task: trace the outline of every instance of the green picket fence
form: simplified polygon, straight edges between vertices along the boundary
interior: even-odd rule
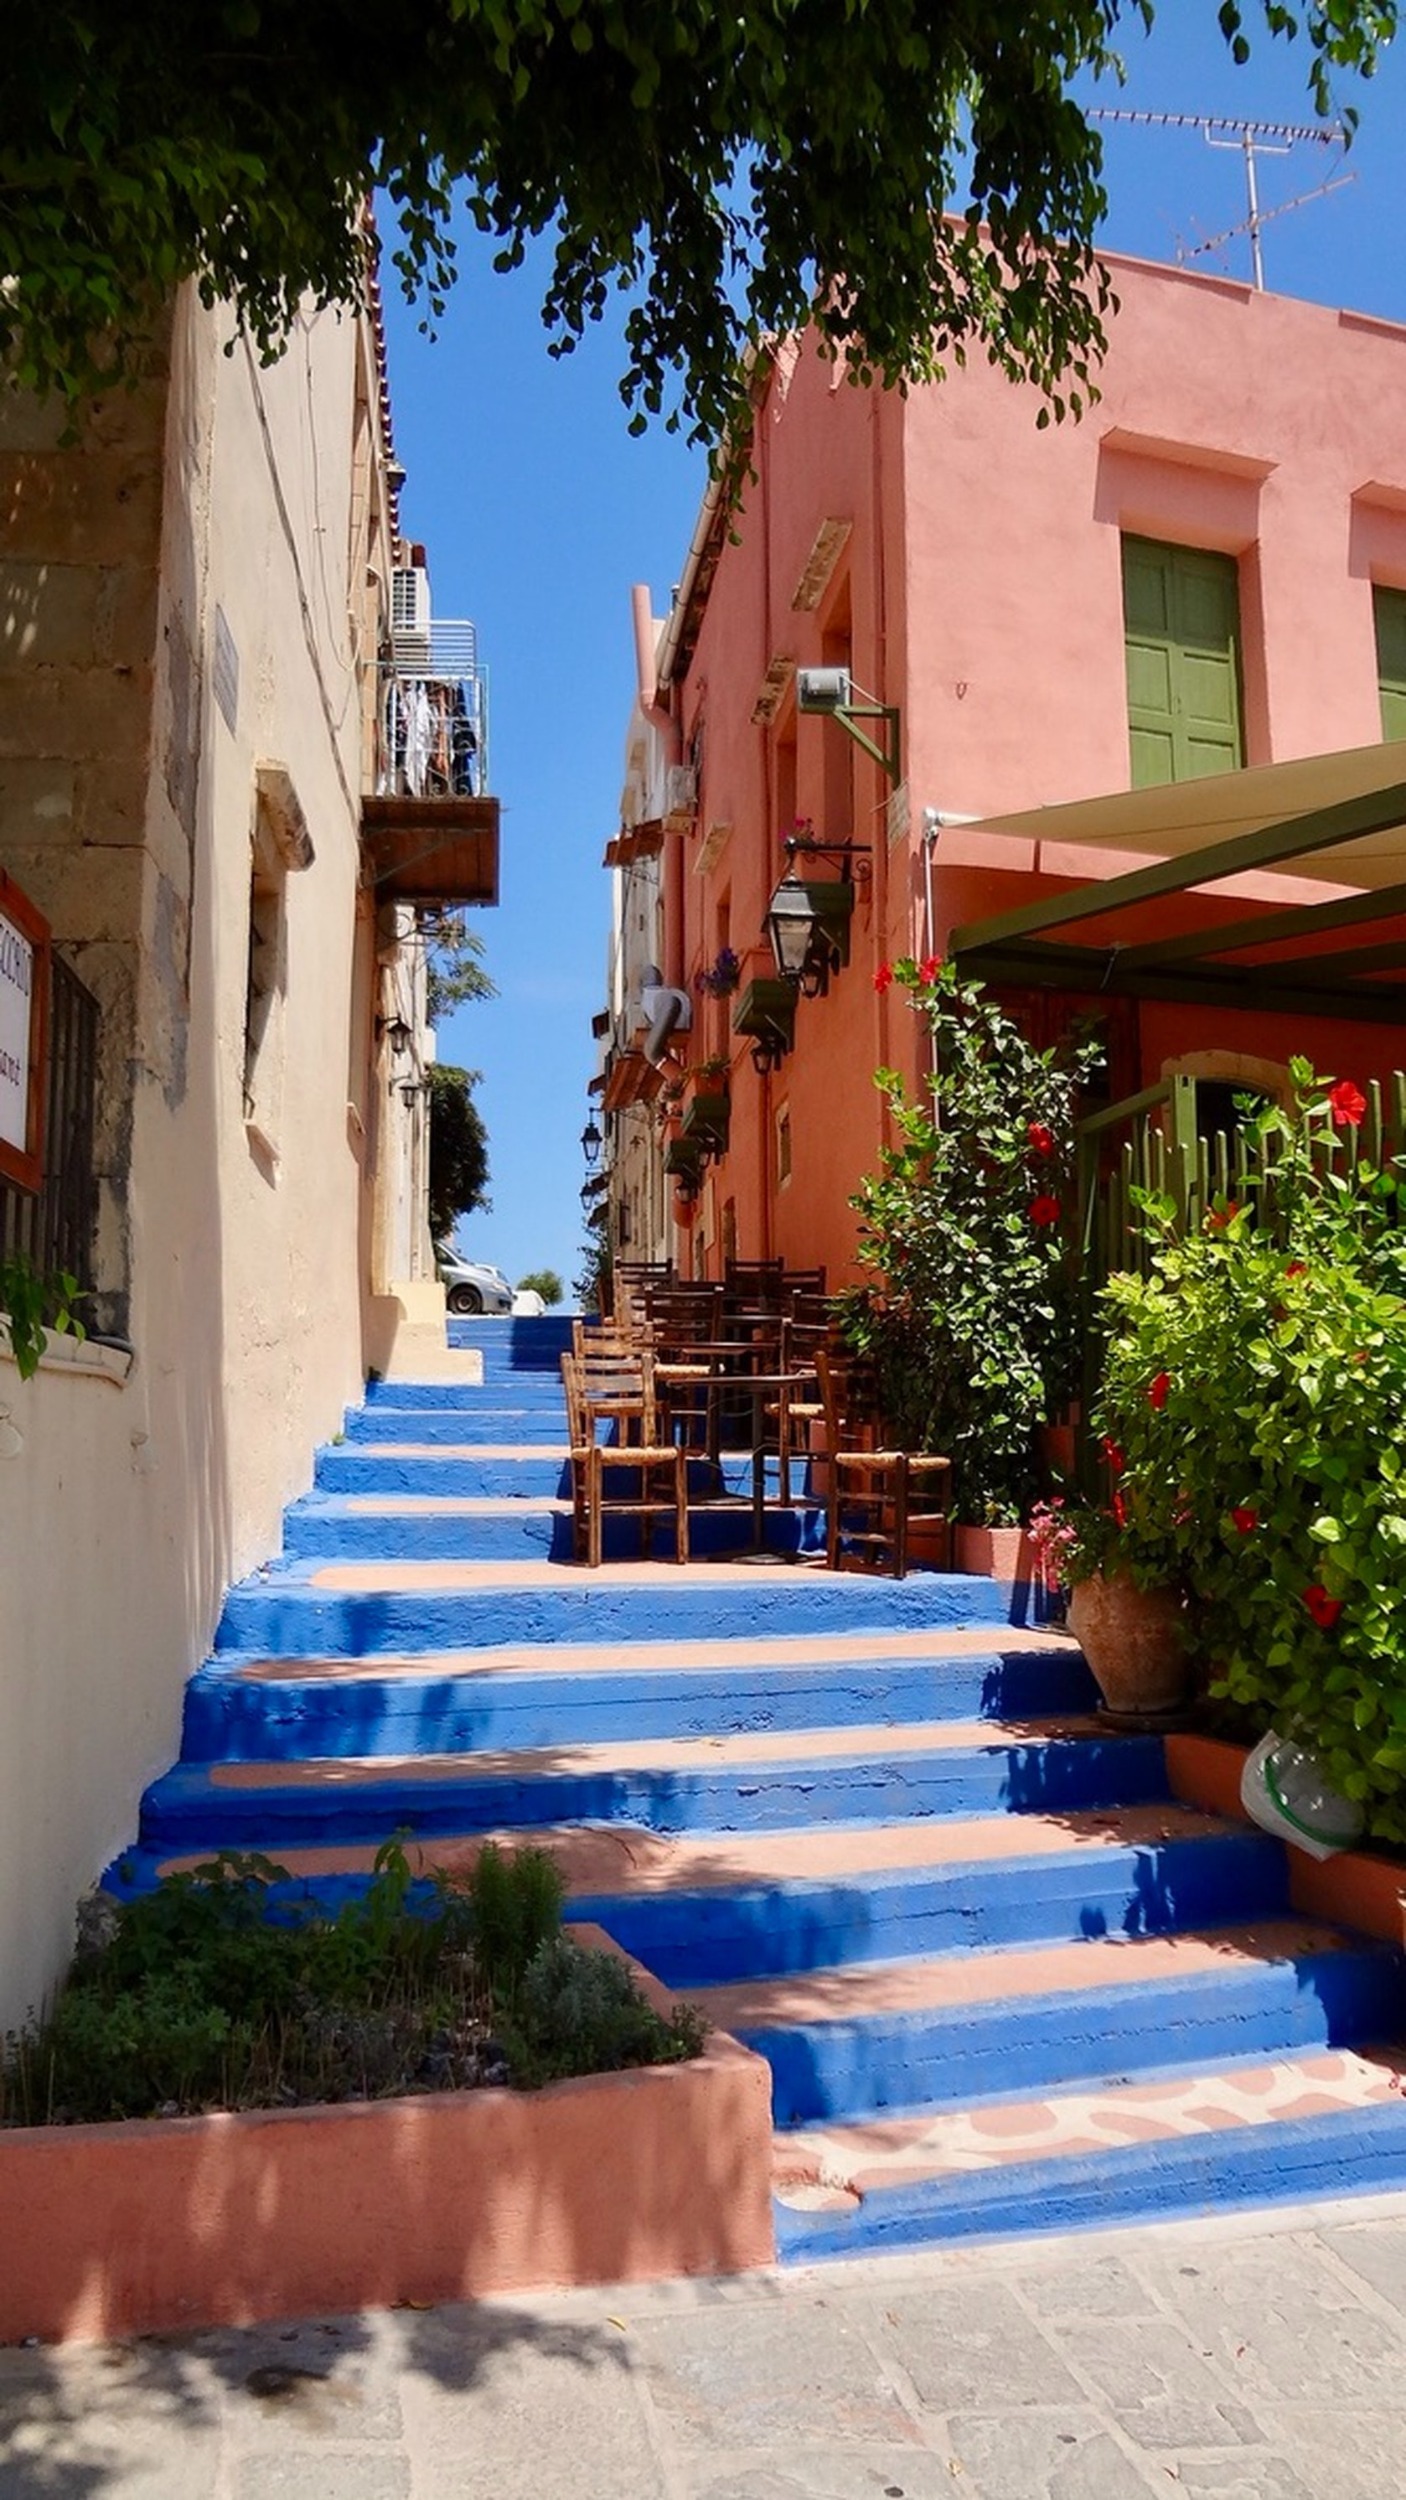
[[[1146,1191],[1172,1201],[1176,1231],[1193,1232],[1216,1207],[1230,1202],[1253,1207],[1258,1223],[1274,1228],[1275,1185],[1268,1165],[1272,1152],[1245,1132],[1197,1134],[1195,1078],[1178,1075],[1086,1119],[1078,1127],[1079,1254],[1084,1307],[1083,1411],[1087,1414],[1101,1364],[1098,1292],[1114,1272],[1148,1272],[1155,1250],[1135,1198]],[[1406,1072],[1397,1070],[1384,1085],[1373,1079],[1366,1088],[1367,1106],[1360,1128],[1325,1129],[1314,1138],[1314,1154],[1324,1167],[1347,1174],[1358,1160],[1377,1168],[1406,1152]],[[1096,1461],[1082,1449],[1078,1472],[1087,1489],[1096,1478]]]

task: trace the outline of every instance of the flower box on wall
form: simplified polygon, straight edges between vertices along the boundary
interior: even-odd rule
[[[702,1153],[722,1154],[727,1149],[730,1119],[730,1095],[718,1089],[695,1093],[684,1111],[682,1126],[682,1142],[694,1142]]]
[[[794,1046],[795,994],[791,984],[777,976],[756,978],[748,982],[741,992],[733,1012],[732,1025],[734,1032],[758,1039],[779,1038],[788,1051]]]
[[[850,926],[854,908],[855,892],[853,884],[846,880],[828,879],[803,882],[808,903],[837,969],[847,965],[850,957]]]
[[[703,1153],[701,1142],[695,1137],[680,1136],[672,1141],[666,1149],[664,1157],[664,1171],[689,1187],[699,1186],[702,1175]]]

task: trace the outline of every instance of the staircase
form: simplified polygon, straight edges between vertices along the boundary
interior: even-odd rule
[[[380,1840],[410,1826],[429,1864],[463,1866],[489,1831],[543,1841],[561,1856],[574,1917],[596,1921],[670,1987],[766,2055],[773,2067],[778,2245],[795,2259],[1397,2185],[1405,2138],[1402,1964],[1393,1948],[1293,1914],[1284,1848],[1265,1835],[1173,1802],[1162,1739],[1104,1729],[1083,1659],[1065,1635],[1015,1628],[993,1583],[921,1571],[901,1583],[814,1568],[815,1519],[776,1522],[801,1559],[754,1566],[639,1560],[633,1520],[598,1574],[572,1569],[558,1359],[569,1325],[551,1320],[452,1323],[454,1341],[483,1350],[484,1386],[375,1384],[288,1517],[284,1555],[230,1593],[213,1656],[188,1687],[182,1759],[144,1797],[139,1838],[108,1879],[132,1887],[222,1848],[260,1848],[331,1902],[364,1879]],[[747,1541],[741,1479],[693,1513],[696,1556]]]

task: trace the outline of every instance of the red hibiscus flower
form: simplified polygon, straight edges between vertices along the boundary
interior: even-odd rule
[[[1306,1263],[1300,1260],[1294,1260],[1287,1265],[1284,1271],[1285,1280],[1290,1280],[1304,1275],[1308,1272]]]
[[[892,984],[894,976],[892,964],[887,961],[879,965],[873,976],[873,984],[875,991],[881,994],[889,989]]]
[[[1341,1079],[1329,1089],[1327,1099],[1334,1124],[1340,1127],[1359,1127],[1367,1107],[1365,1096],[1350,1079]]]
[[[1258,1511],[1252,1506],[1241,1506],[1231,1509],[1230,1516],[1233,1524],[1239,1533],[1243,1535],[1252,1533],[1257,1529],[1259,1522]]]
[[[1061,1213],[1059,1201],[1049,1194],[1041,1194],[1032,1201],[1028,1209],[1029,1220],[1037,1227],[1047,1227],[1057,1223]]]
[[[1036,1154],[1043,1157],[1053,1156],[1055,1150],[1055,1140],[1052,1132],[1047,1125],[1036,1121],[1032,1121],[1027,1124],[1027,1137],[1030,1148]]]
[[[1222,1209],[1210,1211],[1205,1219],[1205,1230],[1225,1230],[1240,1212],[1239,1203],[1231,1201]]]
[[[1171,1375],[1164,1370],[1160,1372],[1149,1385],[1146,1393],[1149,1403],[1155,1411],[1161,1412],[1166,1404],[1171,1385]]]
[[[927,957],[919,964],[919,980],[925,984],[935,982],[941,970],[942,958],[935,954]]]
[[[1126,1499],[1121,1490],[1114,1490],[1110,1507],[1112,1516],[1117,1526],[1121,1529],[1126,1528],[1128,1521],[1128,1507]]]
[[[1321,1584],[1311,1584],[1301,1592],[1302,1600],[1315,1624],[1321,1629],[1328,1630],[1334,1627],[1343,1610],[1343,1601],[1332,1597]]]
[[[1124,1450],[1109,1436],[1104,1436],[1101,1443],[1102,1453],[1107,1464],[1114,1475],[1120,1475],[1124,1470],[1126,1462]]]

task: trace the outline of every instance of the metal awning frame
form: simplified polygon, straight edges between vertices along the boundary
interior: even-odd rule
[[[948,951],[963,972],[988,982],[1391,1023],[1406,1022],[1406,983],[1383,981],[1375,976],[1406,969],[1406,935],[1338,951],[1302,953],[1302,943],[1336,931],[1388,921],[1406,914],[1406,882],[1129,943],[1079,944],[1051,934],[1249,872],[1262,871],[1406,826],[1406,783],[1394,783],[1102,880],[957,928]],[[1212,961],[1287,942],[1297,951],[1268,962]]]

